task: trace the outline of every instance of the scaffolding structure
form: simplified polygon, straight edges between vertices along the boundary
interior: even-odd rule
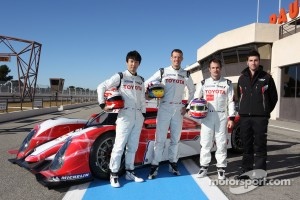
[[[34,101],[36,85],[37,81],[39,65],[41,50],[42,44],[38,43],[38,42],[21,39],[7,36],[0,35],[0,61],[11,61],[11,57],[16,58],[17,67],[18,73],[18,78],[21,103],[28,97],[32,101]]]

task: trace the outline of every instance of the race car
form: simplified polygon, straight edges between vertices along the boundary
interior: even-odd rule
[[[113,112],[102,112],[94,115],[83,125],[84,120],[61,118],[56,119],[58,123],[52,122],[52,126],[46,121],[34,128],[24,140],[19,150],[15,159],[11,159],[11,161],[25,167],[35,174],[38,181],[49,187],[65,184],[90,181],[94,178],[103,179],[109,179],[110,172],[109,167],[110,157],[114,142],[115,136],[115,122],[117,118],[117,111]],[[140,167],[151,163],[153,156],[153,149],[155,137],[157,108],[147,108],[146,115],[140,136],[139,145],[135,159],[135,166]],[[182,158],[200,154],[200,139],[201,135],[200,130],[201,125],[199,121],[184,115],[182,132],[179,147],[179,157]],[[72,120],[76,126],[81,122],[81,127],[73,130],[67,133],[57,133],[58,138],[48,137],[42,134],[38,134],[40,129],[35,128],[38,126],[47,129],[55,129],[56,126],[60,126],[64,119],[71,128]],[[234,148],[239,151],[241,147],[239,142],[234,140],[239,139],[239,125],[233,130],[228,130],[228,141],[227,139],[228,148]],[[123,155],[120,174],[125,173],[124,157]],[[32,141],[38,141],[40,137],[44,140],[39,144],[31,145]],[[167,151],[164,150],[163,161],[167,160]],[[170,141],[168,138],[164,147],[169,148]],[[50,126],[48,128],[44,127],[46,123]],[[211,151],[216,149],[215,145]],[[236,121],[238,125],[238,117]],[[65,130],[63,128],[57,130]],[[48,139],[48,143],[44,141]]]

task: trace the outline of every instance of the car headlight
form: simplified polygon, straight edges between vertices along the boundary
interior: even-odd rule
[[[55,170],[60,169],[64,162],[64,157],[66,150],[70,144],[72,140],[71,138],[68,138],[61,148],[59,149],[54,158],[49,167],[50,170]]]
[[[35,134],[37,131],[36,129],[32,129],[27,136],[23,141],[19,149],[19,152],[22,152],[26,150],[29,145],[30,142],[32,138]]]

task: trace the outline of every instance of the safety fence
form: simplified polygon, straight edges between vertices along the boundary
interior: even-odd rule
[[[65,96],[61,95],[57,96],[50,96],[42,95],[44,96],[39,95],[35,97],[34,101],[26,100],[23,102],[21,102],[19,97],[15,95],[16,96],[0,96],[0,113],[5,113],[18,111],[29,110],[44,108],[58,107],[60,106],[76,104],[90,102],[97,102],[97,96],[86,96],[82,95],[74,96]]]

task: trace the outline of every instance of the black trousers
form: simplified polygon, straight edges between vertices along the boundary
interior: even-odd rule
[[[266,170],[267,166],[266,167],[267,155],[267,131],[268,127],[269,119],[268,117],[250,117],[240,116],[240,126],[241,134],[243,145],[243,151],[242,168],[247,171],[254,169],[261,169]]]

